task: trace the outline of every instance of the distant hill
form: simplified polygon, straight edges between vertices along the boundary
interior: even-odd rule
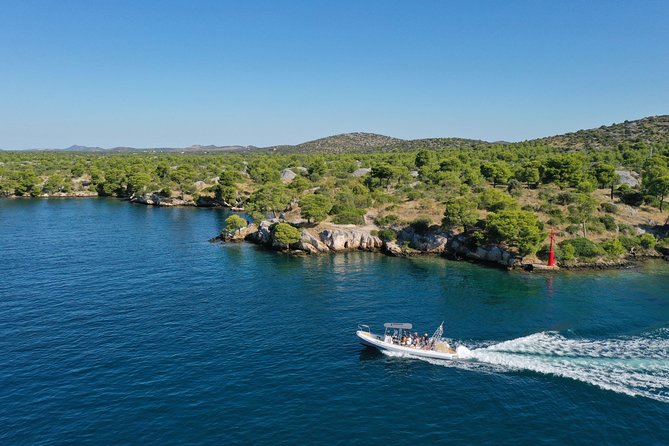
[[[272,146],[263,149],[276,152],[322,152],[333,153],[356,152],[387,151],[424,149],[435,149],[449,147],[471,147],[490,144],[484,141],[459,138],[439,138],[407,140],[371,133],[355,132],[335,135],[295,145]]]
[[[73,145],[63,150],[67,151],[84,152],[101,152],[106,150],[100,147],[93,147],[77,145]]]
[[[76,145],[61,150],[67,151],[112,153],[135,152],[186,152],[190,153],[205,152],[230,152],[234,153],[251,152],[305,153],[309,152],[334,153],[388,151],[453,148],[473,148],[490,145],[515,144],[503,141],[491,142],[480,140],[460,138],[434,138],[406,140],[373,133],[355,132],[330,136],[294,145],[279,145],[261,148],[250,146],[230,145],[226,146],[208,145],[193,145],[183,148],[147,148],[117,147],[109,149]],[[561,148],[571,148],[575,149],[603,147],[614,147],[622,143],[654,143],[669,144],[669,115],[661,115],[585,130],[531,140],[526,142],[535,142]]]
[[[614,147],[622,143],[669,143],[669,115],[647,117],[601,127],[595,129],[581,130],[574,132],[534,140],[556,147],[573,148],[577,149],[591,147]]]
[[[257,147],[251,146],[241,146],[237,145],[233,146],[199,145],[193,145],[183,148],[176,147],[150,148],[138,148],[122,146],[105,149],[98,147],[93,147],[74,145],[64,149],[54,149],[58,150],[80,152],[93,152],[116,153],[141,152],[212,152],[237,152],[250,151],[258,148]]]

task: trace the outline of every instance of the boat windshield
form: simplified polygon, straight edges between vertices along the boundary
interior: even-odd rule
[[[386,327],[383,340],[385,342],[405,347],[409,347],[423,349],[432,349],[433,345],[432,339],[426,333],[422,335],[417,332],[412,332],[411,329],[413,328],[412,324],[404,323],[387,323],[383,325]]]

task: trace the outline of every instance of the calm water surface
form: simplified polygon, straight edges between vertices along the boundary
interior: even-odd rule
[[[0,444],[385,444],[669,444],[669,263],[651,263],[638,270],[547,276],[506,272],[435,258],[406,260],[359,252],[334,256],[294,257],[266,252],[247,245],[217,245],[206,242],[222,227],[226,214],[220,210],[151,208],[114,200],[86,199],[78,200],[0,200]],[[358,345],[354,333],[357,322],[379,329],[385,321],[408,321],[430,334],[443,319],[448,337],[473,349],[470,361],[430,361],[386,356]]]

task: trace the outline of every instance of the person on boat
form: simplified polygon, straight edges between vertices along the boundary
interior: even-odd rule
[[[402,336],[400,345],[403,346],[405,346],[407,341],[407,338],[405,334],[402,335],[404,336]]]

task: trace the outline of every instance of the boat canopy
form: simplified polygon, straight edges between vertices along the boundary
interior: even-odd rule
[[[393,323],[387,322],[389,323],[384,323],[384,327],[386,328],[399,329],[412,329],[412,324],[410,323]]]

